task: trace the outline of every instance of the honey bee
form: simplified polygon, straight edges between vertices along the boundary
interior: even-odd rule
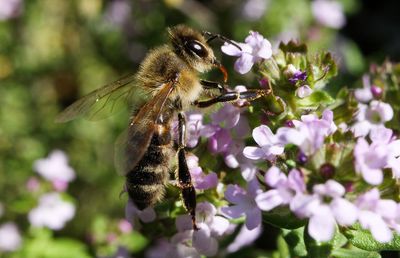
[[[87,114],[101,101],[109,100],[111,95],[117,92],[133,93],[139,89],[149,95],[149,100],[142,105],[133,115],[129,123],[126,139],[122,153],[123,164],[118,164],[126,178],[125,189],[131,199],[140,210],[154,205],[162,199],[169,177],[169,173],[174,163],[178,163],[176,171],[177,185],[181,190],[184,205],[192,219],[194,229],[198,229],[196,223],[196,194],[186,160],[185,147],[185,118],[184,111],[189,110],[192,106],[207,107],[219,102],[232,102],[239,99],[253,100],[269,93],[265,90],[251,90],[239,93],[226,90],[226,86],[219,83],[200,79],[198,74],[206,72],[214,68],[219,68],[224,76],[224,84],[227,80],[227,74],[225,69],[216,58],[209,42],[215,39],[220,39],[241,48],[237,44],[220,35],[207,32],[202,33],[184,25],[178,25],[167,29],[170,43],[154,49],[149,52],[140,66],[137,74],[127,76],[94,91],[71,105],[58,115],[56,121],[65,122]],[[207,100],[198,100],[204,89],[216,89],[220,94]],[[176,115],[178,119],[178,138],[175,146],[171,132],[171,125]],[[175,156],[178,162],[173,162]]]

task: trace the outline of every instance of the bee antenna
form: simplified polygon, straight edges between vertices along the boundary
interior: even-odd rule
[[[219,34],[215,34],[207,31],[203,31],[202,33],[204,37],[209,37],[206,42],[208,43],[215,39],[219,39],[224,42],[234,45],[237,48],[242,51],[242,48],[235,42],[227,38],[226,37]]]

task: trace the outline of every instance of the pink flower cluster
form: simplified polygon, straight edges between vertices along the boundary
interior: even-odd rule
[[[29,212],[28,219],[31,224],[36,227],[46,227],[53,230],[59,230],[63,228],[68,221],[72,219],[75,215],[76,208],[72,202],[65,200],[64,195],[69,183],[75,179],[75,171],[69,166],[67,154],[60,150],[52,151],[47,158],[40,159],[35,162],[33,166],[34,170],[46,180],[51,182],[52,186],[55,191],[45,193],[40,196],[38,205]],[[40,182],[35,178],[30,178],[27,183],[27,186],[30,191],[36,191],[40,186]]]
[[[237,185],[228,185],[224,197],[233,205],[221,209],[223,214],[231,218],[246,217],[246,225],[249,230],[253,229],[261,224],[261,212],[271,210],[278,206],[286,205],[298,218],[308,218],[308,233],[318,241],[329,241],[334,235],[336,226],[350,226],[357,222],[365,229],[370,230],[374,238],[381,242],[389,242],[393,236],[391,228],[399,232],[400,222],[400,205],[392,200],[380,199],[379,191],[375,188],[361,194],[355,199],[347,199],[345,186],[339,181],[330,179],[325,182],[306,187],[306,185],[312,183],[299,169],[294,168],[289,171],[287,175],[276,166],[271,166],[264,176],[266,191],[260,186],[257,180],[250,181],[246,190]],[[243,152],[246,157],[253,160],[263,160],[275,163],[278,156],[282,155],[287,145],[296,145],[303,154],[310,158],[318,152],[324,145],[327,139],[338,129],[333,120],[333,112],[325,109],[320,120],[316,115],[306,115],[301,117],[301,121],[293,120],[292,127],[280,127],[275,135],[268,126],[262,125],[253,129],[253,137],[258,147],[249,146],[244,148]],[[395,178],[399,177],[400,153],[400,140],[395,139],[391,130],[380,125],[371,130],[370,135],[371,145],[365,138],[359,137],[354,148],[355,171],[361,174],[366,183],[373,185],[380,185],[383,180],[383,169],[390,168]],[[389,213],[384,211],[394,211]]]

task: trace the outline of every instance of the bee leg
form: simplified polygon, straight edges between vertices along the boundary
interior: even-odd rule
[[[200,80],[200,84],[206,89],[217,89],[219,90],[221,94],[227,92],[227,90],[224,86],[217,82],[210,81],[204,80]]]
[[[178,128],[179,132],[178,145],[178,186],[181,188],[183,201],[185,207],[188,211],[191,216],[192,220],[193,228],[194,230],[198,230],[196,223],[196,212],[195,214],[196,206],[196,193],[191,180],[191,176],[189,170],[186,159],[185,150],[186,142],[185,144],[186,123],[184,115],[181,111],[178,115]]]
[[[218,39],[222,40],[222,41],[233,45],[239,49],[240,50],[242,50],[242,48],[235,42],[227,38],[226,37],[219,34],[215,34],[207,31],[204,31],[202,32],[203,36],[210,37],[207,39],[207,43],[208,43],[214,40],[214,39]]]
[[[271,90],[247,90],[249,91],[239,92],[227,92],[216,97],[215,98],[203,101],[195,101],[194,104],[199,107],[201,108],[208,107],[214,104],[222,102],[232,102],[238,100],[244,100],[251,101],[266,95],[270,94]]]

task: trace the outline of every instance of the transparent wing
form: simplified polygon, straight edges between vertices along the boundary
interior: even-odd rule
[[[122,106],[127,106],[130,102],[134,103],[136,99],[140,99],[144,94],[140,91],[139,87],[129,84],[135,80],[135,74],[129,74],[92,92],[78,100],[69,106],[57,116],[55,121],[61,123],[70,121],[79,117],[84,117],[89,120],[97,120],[105,118],[117,110]]]
[[[160,91],[149,101],[140,108],[136,116],[133,118],[127,131],[125,132],[117,139],[115,151],[115,164],[117,171],[120,175],[125,175],[134,168],[139,161],[140,161],[147,150],[154,132],[155,125],[160,115],[169,96],[173,89],[174,82],[169,82],[162,85]]]

